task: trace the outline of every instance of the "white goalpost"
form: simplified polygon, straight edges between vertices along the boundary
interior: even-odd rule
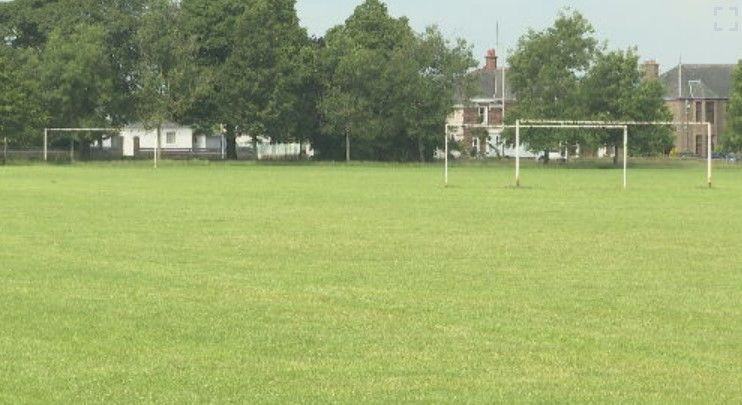
[[[118,133],[122,130],[119,128],[45,128],[43,138],[43,159],[46,163],[48,161],[49,141],[49,135],[54,132],[67,133],[89,132],[108,133]],[[160,150],[161,135],[159,129],[156,135],[155,147],[153,155],[153,163],[155,170],[158,166],[158,157]],[[70,160],[74,161],[74,140],[70,147]]]
[[[522,147],[520,129],[623,129],[623,189],[628,190],[628,152],[629,140],[628,131],[630,126],[668,126],[691,125],[701,125],[707,127],[707,182],[710,189],[712,185],[712,172],[713,168],[712,159],[712,124],[707,122],[695,123],[686,122],[642,121],[628,121],[624,122],[610,121],[584,121],[526,119],[528,120],[517,120],[515,125],[490,125],[474,124],[446,125],[445,129],[444,150],[444,184],[447,188],[449,181],[449,128],[453,127],[462,128],[476,128],[498,130],[515,129],[515,187],[521,187],[521,151]]]
[[[623,125],[627,127],[638,126],[698,126],[705,127],[706,131],[707,149],[707,184],[710,189],[713,185],[713,146],[712,131],[713,125],[709,122],[690,122],[668,121],[586,121],[552,120],[524,120],[519,123],[533,124],[580,125],[602,124],[617,125]],[[628,144],[628,133],[624,134],[624,165],[626,165]]]

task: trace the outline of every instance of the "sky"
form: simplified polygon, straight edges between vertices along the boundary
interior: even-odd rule
[[[449,38],[462,38],[472,44],[475,56],[482,61],[487,50],[496,47],[496,24],[500,25],[500,46],[497,53],[501,56],[514,46],[519,38],[530,28],[540,30],[550,26],[559,10],[569,7],[582,12],[593,24],[601,41],[607,41],[609,48],[638,47],[642,60],[658,60],[663,72],[677,65],[681,57],[684,63],[735,63],[742,58],[742,0],[385,0],[392,15],[408,17],[414,29],[420,31],[432,24],[438,25]],[[329,28],[342,23],[363,0],[297,0],[297,10],[303,26],[313,35],[322,36]]]
[[[463,38],[473,45],[475,56],[482,62],[487,49],[496,47],[496,25],[499,20],[500,32],[500,47],[498,54],[513,48],[519,38],[530,28],[541,30],[551,25],[559,10],[568,7],[580,11],[592,22],[601,41],[607,41],[609,48],[638,47],[642,60],[658,60],[663,72],[677,65],[682,56],[683,63],[735,63],[742,58],[742,0],[519,0],[385,0],[393,17],[406,16],[415,30],[422,31],[426,26],[436,24],[450,38]],[[297,0],[297,10],[303,26],[313,35],[321,36],[331,27],[342,23],[363,0]]]

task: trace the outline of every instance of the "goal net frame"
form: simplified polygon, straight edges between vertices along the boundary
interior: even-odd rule
[[[476,128],[498,130],[515,129],[515,188],[521,187],[520,163],[522,146],[520,140],[520,129],[623,129],[623,190],[628,189],[628,144],[629,140],[628,131],[631,126],[682,126],[693,125],[707,126],[707,187],[712,188],[713,161],[712,124],[708,122],[649,121],[604,121],[570,120],[526,119],[517,121],[515,125],[492,125],[474,124],[446,125],[444,138],[444,166],[444,184],[447,188],[449,181],[449,128]]]

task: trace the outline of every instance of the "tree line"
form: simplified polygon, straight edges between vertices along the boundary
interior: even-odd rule
[[[203,134],[225,134],[228,158],[236,158],[236,136],[266,137],[276,142],[292,141],[312,144],[320,159],[345,159],[351,152],[354,159],[413,161],[429,160],[442,145],[442,132],[456,93],[471,91],[471,71],[477,66],[470,44],[463,40],[448,41],[435,25],[416,33],[405,17],[393,18],[381,0],[365,0],[346,21],[319,38],[309,36],[299,23],[294,0],[18,0],[0,5],[0,135],[20,145],[38,142],[42,127],[118,127],[138,121],[154,129],[168,120],[191,125]],[[510,81],[518,100],[508,116],[508,124],[525,117],[608,120],[667,120],[671,117],[662,100],[663,88],[658,81],[644,80],[636,49],[611,50],[597,38],[590,22],[577,12],[565,10],[558,15],[553,25],[541,31],[530,30],[519,39],[510,57]],[[619,147],[622,133],[606,130],[545,131],[525,130],[522,137],[533,150],[547,150],[561,145],[608,146]],[[659,154],[672,148],[671,128],[632,128],[632,154]],[[742,77],[738,71],[735,94],[730,107],[730,140],[739,139]]]
[[[670,121],[672,117],[663,100],[664,89],[659,80],[649,79],[640,66],[637,49],[611,50],[596,37],[594,28],[588,20],[578,12],[563,10],[552,26],[542,31],[531,30],[521,37],[509,61],[512,69],[510,80],[518,98],[517,105],[508,118],[511,123],[517,119],[537,117],[547,119],[606,121]],[[532,149],[546,151],[559,145],[579,145],[584,148],[613,147],[616,160],[623,143],[623,129],[563,130],[528,129],[523,131],[523,138]],[[630,152],[635,155],[650,155],[668,153],[673,146],[672,127],[630,127]],[[544,155],[548,162],[548,152]]]
[[[311,37],[299,23],[294,0],[35,0],[18,0],[0,5],[0,132],[16,143],[37,143],[41,127],[116,127],[139,121],[154,129],[168,120],[191,125],[204,134],[223,133],[227,139],[227,157],[236,158],[236,136],[267,137],[276,142],[310,142],[321,158],[338,159],[352,146],[354,158],[381,160],[428,160],[434,155],[457,83],[476,65],[467,42],[447,40],[436,26],[419,33],[412,30],[407,19],[390,17],[386,6],[378,0],[367,0],[343,23],[320,38]]]

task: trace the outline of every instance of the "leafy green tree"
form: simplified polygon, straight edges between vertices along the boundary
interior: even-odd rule
[[[169,0],[151,0],[149,7],[142,17],[137,34],[136,43],[139,57],[134,71],[133,80],[135,84],[136,117],[144,123],[145,127],[158,129],[158,137],[163,123],[170,121],[180,121],[191,106],[192,97],[199,82],[197,68],[193,63],[193,49],[189,34],[180,31],[181,11],[179,5]]]
[[[415,160],[415,150],[420,161],[426,161],[431,159],[436,148],[441,147],[441,129],[445,124],[445,120],[452,110],[452,100],[457,87],[465,88],[466,73],[477,64],[472,56],[470,47],[460,39],[454,45],[447,41],[437,27],[429,27],[423,34],[417,35],[409,45],[396,50],[388,66],[388,77],[397,93],[395,112],[395,117],[401,124],[396,144],[408,145],[409,156],[402,156],[407,160]]]
[[[314,60],[313,48],[304,29],[300,27],[293,0],[254,0],[237,19],[235,30],[236,39],[233,53],[226,63],[221,75],[223,96],[227,98],[230,109],[229,114],[241,132],[250,134],[255,141],[257,136],[266,136],[275,141],[296,140],[301,116],[303,83],[312,79]]]
[[[378,0],[367,0],[357,8],[344,24],[331,29],[325,37],[326,44],[322,51],[322,75],[325,88],[320,106],[322,114],[324,139],[316,145],[323,158],[336,158],[347,153],[349,144],[353,146],[353,155],[362,159],[385,160],[397,160],[430,159],[435,148],[441,144],[441,132],[447,115],[450,111],[456,84],[474,64],[469,46],[460,41],[453,45],[443,39],[439,31],[432,27],[420,35],[413,32],[406,18],[394,18],[389,15],[386,6]]]
[[[382,93],[389,95],[382,79],[385,62],[389,60],[392,50],[402,42],[412,37],[412,32],[407,27],[406,20],[398,20],[389,16],[385,5],[378,1],[372,0],[359,5],[343,25],[332,28],[325,37],[325,45],[322,55],[323,82],[325,87],[320,105],[323,116],[323,131],[326,141],[314,146],[323,157],[336,158],[344,154],[349,160],[351,145],[354,155],[369,159],[373,153],[371,146],[383,126],[381,113],[390,110],[378,96]]]
[[[585,112],[581,100],[580,80],[589,69],[599,48],[598,42],[594,36],[595,31],[590,22],[577,11],[561,11],[553,26],[543,31],[529,30],[519,41],[509,60],[511,67],[509,78],[513,90],[518,96],[518,107],[510,112],[509,121],[519,118],[546,119],[575,119],[585,117]],[[548,151],[562,143],[572,144],[581,138],[581,131],[556,131],[537,129],[523,130],[522,139],[533,150],[544,150],[547,163]]]
[[[742,151],[742,60],[733,72],[733,87],[728,112],[728,118],[727,129],[723,141],[723,146],[726,151],[733,152],[738,152]]]
[[[49,125],[58,127],[67,126],[81,127],[90,126],[104,126],[115,112],[111,107],[116,91],[115,77],[111,67],[107,60],[107,49],[104,42],[105,32],[101,26],[80,26],[77,31],[67,35],[59,31],[53,31],[41,57],[40,78],[44,92],[44,102],[50,117]]]
[[[585,116],[595,120],[612,121],[671,121],[671,115],[667,109],[663,100],[663,88],[658,80],[645,80],[642,72],[639,67],[639,56],[633,48],[626,51],[614,51],[596,54],[595,62],[582,81],[582,105],[585,109]],[[666,127],[635,127],[630,127],[630,152],[642,155],[651,155],[664,153],[672,147],[673,141],[671,129]],[[623,144],[623,130],[599,130],[591,133],[592,137],[585,137],[584,143],[599,146],[612,146],[615,151],[614,164],[618,163],[618,150]]]
[[[670,121],[671,115],[663,102],[663,89],[660,81],[643,79],[636,50],[606,52],[594,37],[594,30],[589,22],[579,13],[562,11],[553,26],[541,32],[530,31],[520,39],[516,50],[509,60],[512,66],[510,78],[514,90],[518,96],[518,106],[511,111],[509,122],[521,118],[622,121]],[[613,146],[618,163],[618,149],[623,143],[623,130],[563,130],[529,129],[523,131],[522,139],[534,150],[546,150],[545,158],[548,162],[548,150],[560,144],[591,146]],[[630,132],[630,151],[635,154],[652,155],[665,152],[671,148],[673,140],[670,128],[662,127],[631,127]]]
[[[132,105],[130,97],[134,88],[132,73],[138,59],[137,48],[134,42],[142,13],[148,7],[150,0],[111,0],[103,2],[96,0],[47,0],[41,1],[18,0],[8,3],[0,3],[0,32],[12,48],[36,51],[42,55],[46,53],[49,43],[55,35],[58,43],[77,38],[91,27],[95,27],[99,31],[97,40],[104,51],[100,64],[107,64],[113,86],[107,106],[111,123],[118,125],[128,120]]]
[[[9,142],[20,144],[27,144],[39,138],[40,130],[43,124],[43,114],[38,96],[38,89],[34,84],[33,77],[27,74],[31,72],[27,68],[30,63],[20,50],[15,50],[0,44],[0,138],[8,138]]]
[[[227,157],[236,158],[236,137],[240,134],[250,134],[255,141],[257,136],[268,136],[275,140],[299,138],[300,123],[306,123],[304,112],[311,113],[312,92],[306,93],[306,87],[314,74],[314,50],[304,30],[300,28],[294,0],[252,0],[248,1],[228,0],[184,0],[182,4],[185,16],[184,26],[196,39],[196,64],[202,69],[200,76],[205,84],[195,96],[189,115],[193,121],[205,123],[209,127],[223,127],[227,140]]]

